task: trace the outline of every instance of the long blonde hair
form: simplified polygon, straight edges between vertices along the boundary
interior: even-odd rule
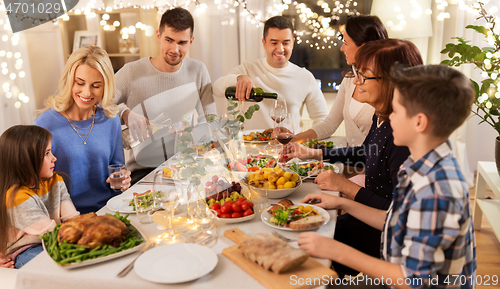
[[[70,56],[65,66],[59,82],[58,94],[51,96],[44,101],[45,107],[41,112],[53,108],[58,112],[63,112],[70,108],[74,102],[72,95],[72,89],[74,82],[76,69],[81,65],[87,65],[99,71],[104,79],[104,90],[102,98],[98,103],[103,109],[105,114],[108,118],[114,118],[118,112],[118,108],[113,99],[116,92],[113,67],[106,51],[99,47],[89,45],[81,48],[73,52]]]

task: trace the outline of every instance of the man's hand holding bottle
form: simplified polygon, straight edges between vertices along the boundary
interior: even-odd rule
[[[252,80],[249,76],[245,75],[242,74],[237,77],[236,90],[235,96],[238,100],[243,101],[250,98],[250,95],[254,86],[254,84]]]

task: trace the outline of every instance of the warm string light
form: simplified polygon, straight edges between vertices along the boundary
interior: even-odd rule
[[[5,97],[10,100],[16,100],[13,106],[19,110],[22,106],[30,101],[30,97],[21,91],[19,87],[23,87],[23,82],[26,75],[23,69],[24,60],[23,59],[23,55],[16,49],[18,46],[21,39],[18,34],[13,34],[9,22],[7,13],[4,9],[0,9],[2,12],[0,16],[0,40],[0,81],[1,89]],[[4,7],[0,1],[0,7]]]
[[[306,25],[307,29],[297,30],[295,32],[297,44],[305,43],[311,48],[318,50],[323,49],[329,49],[338,46],[341,35],[339,31],[332,27],[332,22],[339,20],[341,15],[357,15],[361,14],[356,9],[358,2],[349,0],[339,1],[333,2],[334,6],[332,8],[326,1],[320,0],[316,4],[322,8],[324,15],[320,15],[307,6],[306,4],[295,1],[287,0],[283,0],[283,3],[280,8],[281,11],[288,10],[292,4],[295,8],[301,22]]]

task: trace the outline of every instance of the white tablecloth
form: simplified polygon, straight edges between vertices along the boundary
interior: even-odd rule
[[[210,248],[218,255],[218,264],[212,272],[194,281],[178,284],[168,285],[152,283],[142,279],[132,270],[124,279],[115,276],[138,255],[137,253],[95,265],[69,270],[59,267],[44,251],[18,271],[16,288],[59,289],[73,288],[92,289],[102,288],[111,289],[166,288],[227,288],[231,287],[246,288],[265,288],[221,253],[224,248],[234,245],[232,241],[223,236],[225,230],[236,227],[248,235],[252,235],[261,232],[271,233],[273,229],[262,222],[258,213],[254,219],[243,223],[227,224],[217,222],[219,235],[221,235],[216,245]],[[306,182],[288,197],[295,203],[299,203],[301,199],[309,193],[319,192],[317,184]],[[137,223],[135,214],[131,214],[128,219],[149,238],[159,235],[161,231],[157,230],[156,224],[141,225]],[[319,228],[317,232],[323,236],[333,237],[337,212],[332,209],[329,213],[331,218],[329,223]],[[138,192],[151,189],[151,185],[135,185],[130,189]],[[284,235],[293,239],[298,239],[298,232],[279,231]],[[99,216],[106,213],[115,214],[105,207],[98,211]],[[316,259],[321,263],[329,267],[331,261],[323,259]],[[297,242],[292,242],[292,246],[297,246]],[[270,199],[271,203],[278,200]]]

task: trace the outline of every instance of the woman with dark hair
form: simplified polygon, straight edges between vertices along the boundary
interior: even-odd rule
[[[365,186],[364,188],[331,171],[325,171],[318,176],[315,181],[322,190],[338,191],[359,202],[368,206],[380,209],[388,209],[392,198],[392,191],[397,182],[397,174],[399,167],[409,156],[408,148],[394,145],[391,126],[388,117],[392,111],[392,104],[394,86],[389,80],[389,76],[392,66],[397,63],[408,66],[414,66],[423,64],[419,51],[413,43],[405,40],[387,39],[365,43],[356,54],[357,65],[353,66],[354,80],[357,90],[358,101],[369,104],[375,109],[370,130],[366,138],[361,146],[335,149],[311,149],[296,143],[288,144],[288,157],[314,157],[333,162],[341,162],[347,165],[364,168],[366,173]],[[348,214],[343,214],[337,220],[334,239],[372,256],[379,257],[380,247],[380,231],[369,226]],[[337,263],[333,263],[334,268],[340,274],[357,275],[356,271]]]
[[[359,102],[357,99],[358,92],[355,90],[356,86],[353,82],[353,72],[348,72],[342,82],[331,110],[328,116],[323,122],[316,124],[310,129],[295,136],[293,141],[301,142],[317,138],[322,139],[329,137],[335,132],[340,124],[344,121],[346,129],[346,137],[348,146],[358,146],[362,144],[371,126],[374,109],[370,105]],[[351,65],[355,62],[355,56],[358,49],[366,43],[371,41],[388,38],[387,32],[382,22],[377,16],[367,15],[351,16],[347,21],[343,35],[343,44],[340,50],[345,53],[347,64]]]

